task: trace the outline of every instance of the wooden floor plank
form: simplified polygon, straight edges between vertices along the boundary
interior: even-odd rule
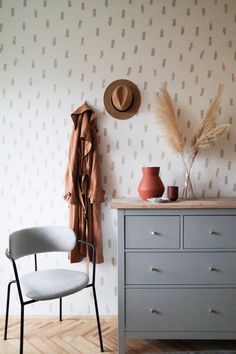
[[[94,317],[65,317],[61,323],[57,317],[34,317],[26,316],[25,321],[25,329],[24,354],[96,354],[100,353],[99,339],[98,338],[96,320]],[[134,340],[128,339],[126,342],[126,354],[139,354],[147,352],[157,353],[159,352],[176,351],[213,350],[236,350],[236,341],[205,341],[151,340]],[[9,354],[19,354],[19,317],[12,317],[9,319],[8,340],[3,341],[4,325],[4,318],[0,316],[0,353]],[[117,354],[117,317],[105,317],[101,319],[101,323],[105,353]]]

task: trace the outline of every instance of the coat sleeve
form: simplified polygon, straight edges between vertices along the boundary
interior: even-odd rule
[[[90,202],[93,203],[99,203],[104,202],[104,192],[102,188],[101,178],[100,167],[99,154],[97,140],[97,133],[96,122],[95,118],[92,122],[92,124],[91,128],[93,144],[92,149],[92,153],[91,174],[90,183],[89,194]]]
[[[64,198],[68,203],[73,204],[77,204],[79,203],[78,192],[76,185],[77,174],[78,154],[77,155],[78,138],[77,129],[74,129],[72,133],[70,142],[69,151],[69,155],[68,162],[65,175],[65,193]]]

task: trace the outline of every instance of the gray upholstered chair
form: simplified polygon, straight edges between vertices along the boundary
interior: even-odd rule
[[[101,351],[103,352],[103,346],[100,322],[95,287],[95,264],[96,250],[93,244],[86,241],[76,240],[76,236],[72,229],[65,227],[50,226],[48,227],[36,227],[24,229],[14,232],[9,237],[9,247],[6,251],[7,257],[11,260],[13,267],[15,278],[16,279],[8,283],[4,339],[6,340],[7,336],[9,309],[11,284],[16,283],[21,307],[20,336],[20,354],[23,354],[24,322],[24,306],[39,301],[55,299],[59,299],[59,319],[62,320],[62,297],[75,293],[85,288],[92,287],[96,314],[98,331]],[[92,248],[93,265],[91,281],[86,273],[74,270],[53,268],[55,269],[37,270],[37,254],[47,252],[67,252],[72,250],[75,246],[77,241]],[[17,260],[27,255],[34,255],[34,271],[21,276],[19,275],[17,267]],[[24,300],[25,297],[31,300]]]

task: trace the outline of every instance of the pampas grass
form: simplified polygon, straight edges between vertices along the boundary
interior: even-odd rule
[[[230,125],[226,124],[216,125],[216,119],[218,114],[220,102],[220,98],[222,94],[223,90],[223,86],[221,84],[216,95],[212,101],[205,115],[200,128],[194,131],[191,141],[191,149],[193,157],[197,155],[201,150],[210,146],[214,144],[218,138],[228,132]]]
[[[216,142],[218,138],[226,134],[229,130],[231,124],[223,124],[217,125],[216,121],[219,109],[220,100],[223,90],[223,85],[219,86],[217,93],[211,102],[202,121],[201,126],[197,129],[195,129],[192,136],[190,145],[191,149],[191,154],[187,159],[184,152],[185,145],[181,131],[173,106],[171,98],[165,85],[163,85],[156,97],[154,107],[157,122],[162,125],[167,140],[174,151],[180,154],[186,170],[186,176],[184,188],[182,194],[182,198],[186,199],[190,191],[194,197],[193,189],[190,178],[190,176],[194,161],[196,157],[202,150],[211,146]]]
[[[156,93],[155,109],[158,113],[156,116],[157,120],[162,126],[164,130],[167,139],[170,145],[175,151],[179,153],[183,153],[184,146],[183,139],[181,132],[173,106],[170,96],[165,85],[160,89],[161,94]]]

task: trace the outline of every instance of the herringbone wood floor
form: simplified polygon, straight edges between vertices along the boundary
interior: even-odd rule
[[[29,317],[27,316],[25,320],[25,329],[24,354],[96,354],[100,353],[99,343],[97,333],[96,320],[92,317],[71,318],[65,317],[61,323],[54,317],[47,318],[43,317]],[[127,354],[136,353],[154,352],[177,351],[203,350],[218,349],[227,349],[236,350],[236,341],[185,341],[167,340],[163,341],[157,340],[127,340]],[[11,318],[9,322],[8,341],[3,341],[4,319],[2,316],[0,319],[0,354],[14,354],[19,352],[19,319],[15,317]],[[101,322],[105,352],[108,353],[117,353],[117,319],[114,317],[106,317],[101,319]]]

